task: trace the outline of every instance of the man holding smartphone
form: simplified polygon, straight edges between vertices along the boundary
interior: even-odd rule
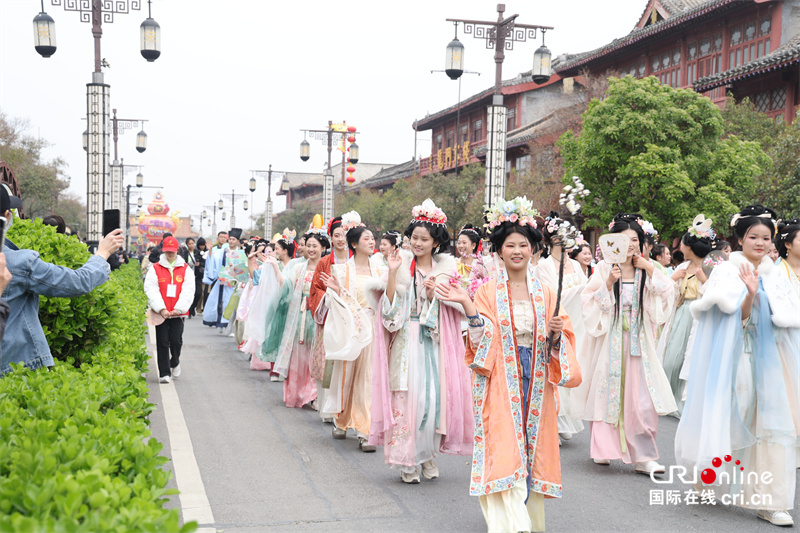
[[[0,350],[1,355],[0,376],[11,371],[10,363],[23,363],[32,370],[47,366],[53,366],[54,362],[38,314],[40,296],[69,298],[86,294],[107,281],[110,274],[108,259],[123,243],[122,230],[117,229],[104,237],[99,244],[96,252],[83,266],[75,270],[41,261],[38,252],[31,250],[21,250],[9,240],[5,238],[5,252],[7,267],[13,277],[1,296],[11,308]],[[0,188],[0,215],[6,218],[8,227],[13,221],[13,210],[22,206],[21,199],[11,194],[4,183]]]

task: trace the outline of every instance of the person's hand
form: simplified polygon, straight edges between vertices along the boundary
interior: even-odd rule
[[[436,287],[436,278],[432,275],[425,279],[423,284],[426,290],[427,297],[430,302],[433,299],[435,287]]]
[[[341,288],[337,278],[333,276],[324,273],[320,273],[320,278],[325,286],[329,288],[338,294],[341,294]]]
[[[468,293],[464,288],[454,286],[449,283],[439,283],[435,285],[435,290],[436,294],[440,300],[462,304],[471,301]]]
[[[402,258],[399,249],[395,248],[395,249],[391,251],[387,259],[388,265],[390,271],[395,272],[399,269],[402,264]]]
[[[651,262],[641,255],[633,255],[633,266],[638,269],[643,270],[648,274],[652,275],[654,270],[654,266]]]
[[[165,319],[169,318],[170,316],[170,312],[165,308],[160,311],[160,315]]]
[[[257,261],[263,264],[265,262],[267,262],[268,256],[268,255],[262,252],[258,252],[256,258],[257,256]]]
[[[620,279],[621,275],[621,270],[618,264],[615,264],[611,269],[608,277],[606,283],[608,290],[611,290],[614,284]]]
[[[759,275],[757,270],[750,271],[745,265],[740,265],[740,278],[744,283],[747,289],[749,295],[754,295],[758,291],[759,281]]]
[[[182,314],[180,311],[174,310],[170,312],[169,315],[170,316],[172,317],[179,316]]]
[[[6,263],[6,258],[4,253],[0,252],[0,293],[4,292],[6,287],[10,282],[13,276],[7,268]]]
[[[559,316],[553,316],[548,324],[549,331],[553,334],[554,337],[560,337],[563,327],[563,319]]]
[[[113,253],[123,245],[124,239],[122,229],[118,228],[106,235],[99,243],[96,254],[107,260]]]
[[[687,270],[685,269],[678,269],[673,273],[671,277],[673,281],[678,281],[685,277],[687,274]]]

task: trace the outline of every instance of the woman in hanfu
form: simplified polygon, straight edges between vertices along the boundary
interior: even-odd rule
[[[733,252],[728,261],[715,266],[703,290],[703,297],[691,304],[691,312],[698,321],[687,385],[687,398],[675,438],[676,462],[690,470],[715,472],[716,484],[697,486],[698,490],[713,490],[718,501],[724,492],[736,497],[731,503],[739,507],[757,509],[757,516],[775,525],[790,526],[794,523],[790,513],[795,499],[798,435],[800,431],[797,392],[798,336],[800,332],[800,300],[787,277],[768,255],[775,232],[775,212],[756,204],[746,207],[734,216],[731,224],[741,246],[741,252]]]
[[[659,456],[656,444],[658,417],[675,411],[676,405],[665,373],[657,358],[654,327],[664,322],[671,308],[673,293],[672,281],[642,255],[644,232],[638,221],[640,215],[618,214],[609,226],[610,232],[628,235],[630,242],[625,263],[613,265],[604,260],[598,264],[582,295],[585,341],[581,349],[589,353],[591,366],[584,369],[584,384],[573,393],[586,398],[584,419],[591,422],[591,441],[590,454],[596,464],[607,465],[613,460],[622,460],[625,464],[635,463],[635,471],[642,474],[663,473],[665,468],[656,461]]]
[[[380,278],[381,271],[370,259],[373,254],[375,242],[372,232],[360,223],[360,217],[353,216],[354,212],[343,215],[343,228],[346,232],[347,243],[352,255],[346,264],[346,272],[343,285],[335,275],[322,274],[322,280],[327,288],[318,308],[317,315],[325,318],[326,328],[346,328],[339,337],[342,341],[338,346],[340,352],[359,352],[353,361],[335,360],[330,386],[326,397],[328,402],[337,402],[329,408],[334,414],[334,427],[344,432],[351,428],[356,431],[360,449],[364,452],[375,452],[376,446],[367,443],[369,436],[372,397],[373,351],[373,336],[375,320],[375,310],[378,306],[377,298],[370,296],[368,287],[371,281]],[[331,357],[331,353],[326,352],[326,358]]]
[[[398,231],[390,230],[383,234],[380,240],[379,247],[379,253],[374,253],[370,258],[370,262],[372,263],[380,269],[383,274],[388,270],[388,258],[390,253],[394,250],[402,246],[402,236]]]
[[[328,224],[328,233],[332,247],[332,252],[321,259],[314,274],[310,291],[309,308],[318,326],[312,354],[311,371],[317,385],[317,401],[312,406],[318,411],[323,423],[333,423],[334,415],[341,406],[341,398],[335,395],[328,397],[330,384],[335,362],[326,360],[324,346],[322,342],[325,324],[325,313],[320,310],[319,305],[326,292],[327,288],[322,279],[323,275],[329,276],[334,275],[343,286],[347,275],[347,262],[350,256],[346,238],[346,231],[343,226],[343,217],[339,216],[330,220]],[[337,440],[346,438],[346,432],[334,424],[332,430],[332,437]],[[357,217],[360,224],[360,216],[354,211],[347,215]]]
[[[275,275],[263,276],[265,269],[273,270],[276,266],[281,273],[306,259],[292,260],[296,250],[296,244],[292,239],[295,233],[284,230],[284,234],[277,234],[273,237],[276,247],[274,254],[269,248],[265,253],[257,254],[256,259],[262,263],[260,268],[255,269],[256,263],[251,260],[253,288],[257,290],[251,308],[250,314],[245,324],[245,333],[246,341],[240,350],[251,355],[250,368],[254,370],[270,370],[270,381],[283,381],[282,377],[273,369],[284,333],[292,292],[288,290],[282,291]],[[270,255],[275,255],[275,265],[265,262]],[[305,243],[305,235],[300,238]],[[275,299],[275,291],[280,295]],[[265,284],[261,283],[263,277]],[[266,322],[269,314],[270,320]]]
[[[272,265],[272,269],[263,268],[259,284],[281,288],[269,291],[271,306],[275,313],[267,313],[265,322],[268,326],[274,319],[276,313],[283,312],[281,302],[288,302],[285,325],[273,368],[284,380],[284,401],[287,407],[301,407],[314,401],[318,395],[315,381],[311,374],[311,356],[317,328],[309,308],[309,296],[312,279],[322,254],[330,245],[324,230],[311,230],[306,236],[306,259],[293,264],[289,263],[281,273],[274,256],[268,256],[268,264]],[[265,344],[272,345],[272,339],[267,339]]]
[[[487,275],[487,270],[483,264],[482,243],[481,239],[482,235],[478,228],[473,225],[468,223],[463,226],[459,232],[456,244],[456,248],[458,252],[457,265],[457,271],[459,275],[466,279],[484,279]]]
[[[589,281],[580,264],[566,253],[564,259],[561,299],[561,305],[570,319],[575,338],[574,349],[580,364],[588,368],[590,364],[587,354],[580,344],[584,334],[581,294]],[[551,210],[541,231],[550,249],[548,257],[539,261],[535,268],[535,277],[550,288],[555,293],[558,288],[559,273],[562,254],[562,243],[558,233],[561,226],[572,227],[570,223],[560,218],[557,212]],[[567,440],[584,429],[582,420],[584,404],[572,398],[570,388],[560,388],[559,393],[558,433],[562,439]],[[571,246],[583,243],[583,241],[578,242],[572,239]],[[567,253],[571,247],[567,246]]]
[[[663,363],[678,408],[677,412],[672,414],[679,418],[683,407],[683,399],[686,381],[680,378],[694,323],[690,310],[690,305],[701,296],[701,289],[707,279],[703,269],[703,260],[712,250],[712,244],[715,234],[711,227],[712,221],[701,214],[697,216],[680,241],[680,249],[686,261],[675,268],[671,278],[675,286],[675,311],[668,320],[658,345],[659,358]]]
[[[412,254],[395,249],[389,257],[387,275],[369,288],[383,293],[380,300],[380,319],[376,321],[371,427],[369,444],[384,446],[385,462],[401,471],[401,480],[406,483],[420,483],[420,474],[431,481],[440,475],[434,459],[439,451],[450,454],[469,455],[472,448],[471,394],[469,372],[463,364],[464,346],[459,325],[464,312],[460,305],[441,302],[435,295],[436,281],[447,282],[456,270],[456,260],[446,252],[449,241],[445,214],[429,199],[412,211],[413,219],[404,233]]]
[[[489,532],[545,531],[544,498],[561,497],[562,493],[558,431],[559,387],[576,387],[582,380],[574,349],[574,337],[568,316],[563,310],[555,317],[556,293],[533,276],[529,267],[535,242],[543,239],[536,227],[535,212],[526,198],[517,198],[487,212],[493,250],[501,255],[504,266],[496,277],[478,288],[473,305],[466,291],[444,284],[437,285],[438,297],[463,304],[469,320],[469,344],[465,360],[473,372],[474,443],[470,492],[479,498]]]

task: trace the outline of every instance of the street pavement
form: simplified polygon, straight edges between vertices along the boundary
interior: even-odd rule
[[[201,532],[251,533],[265,531],[487,531],[477,497],[469,496],[470,457],[440,455],[436,460],[441,478],[416,485],[402,484],[399,473],[384,464],[382,447],[375,453],[362,453],[351,430],[344,441],[331,439],[331,425],[322,423],[318,414],[310,409],[288,409],[282,403],[282,383],[270,382],[268,373],[249,370],[247,356],[236,349],[233,339],[202,325],[201,316],[186,321],[181,361],[182,375],[171,384],[158,384],[155,358],[146,377],[156,409],[151,416],[152,435],[164,444],[163,454],[171,459],[164,468],[179,472],[170,482],[170,487],[182,486],[183,496],[170,496],[167,507],[180,509],[184,518],[200,517]],[[589,427],[561,447],[563,498],[545,501],[547,531],[710,531],[775,532],[778,528],[756,518],[754,511],[717,505],[685,503],[685,492],[690,488],[677,481],[671,484],[656,484],[647,476],[634,473],[633,466],[615,462],[610,466],[596,466],[589,457]],[[658,441],[662,464],[674,463],[673,442],[678,420],[661,416]],[[651,491],[679,491],[681,500],[679,504],[650,505]],[[186,465],[196,463],[202,484]],[[153,335],[148,338],[148,348],[154,357]]]

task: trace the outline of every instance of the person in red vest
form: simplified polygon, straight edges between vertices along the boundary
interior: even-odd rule
[[[193,271],[178,254],[179,246],[177,239],[169,235],[162,242],[162,253],[159,259],[147,273],[144,284],[145,292],[149,300],[149,305],[153,312],[160,315],[162,322],[155,326],[157,349],[157,358],[160,383],[169,383],[172,377],[178,378],[181,374],[180,357],[184,320],[194,299],[195,284]]]

